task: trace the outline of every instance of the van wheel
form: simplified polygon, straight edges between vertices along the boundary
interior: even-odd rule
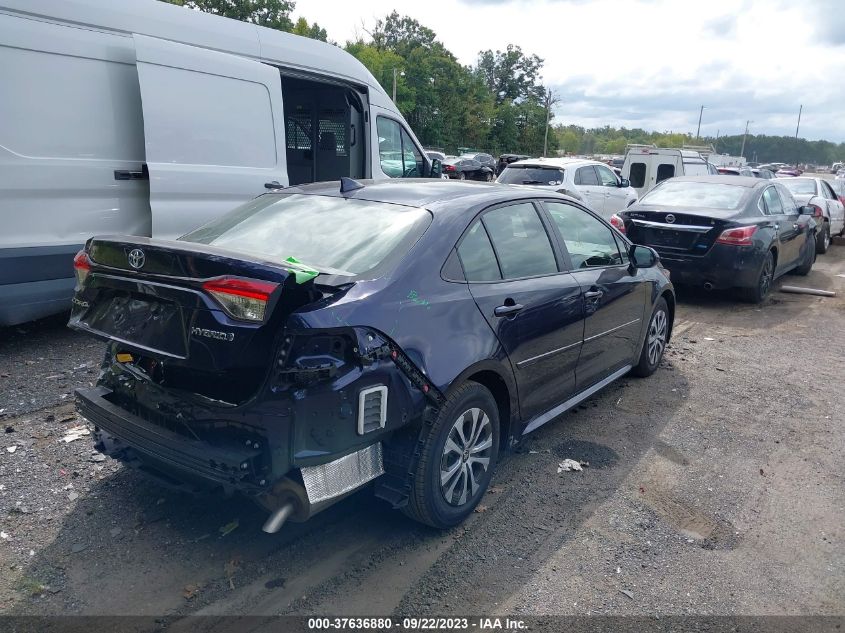
[[[648,327],[638,363],[631,371],[634,376],[645,377],[650,376],[656,371],[663,356],[667,342],[669,329],[668,308],[665,299],[661,297],[656,304]]]
[[[816,252],[819,254],[825,254],[829,248],[831,240],[829,223],[826,220],[822,229],[816,236]]]
[[[473,511],[484,494],[493,476],[499,448],[499,421],[497,404],[488,389],[478,383],[468,382],[457,389],[441,408],[433,425],[429,428],[415,472],[408,504],[402,509],[409,517],[437,528],[447,528],[461,523]]]

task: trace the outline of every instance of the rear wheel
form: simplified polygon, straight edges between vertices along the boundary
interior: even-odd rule
[[[465,172],[459,172],[458,175],[458,179],[461,180],[465,180],[466,178],[466,176]]]
[[[488,182],[492,182],[493,180],[493,176],[492,172],[487,172],[485,176],[485,180]]]
[[[821,231],[816,235],[816,252],[819,254],[825,254],[829,248],[831,240],[829,223],[825,221]]]
[[[770,250],[765,257],[758,276],[756,286],[742,289],[741,295],[746,301],[757,304],[763,302],[770,292],[774,277],[774,271],[775,267],[773,254]]]
[[[635,376],[646,377],[654,373],[658,367],[664,353],[668,338],[669,324],[668,308],[665,299],[661,297],[657,302],[652,314],[638,363],[631,371]]]
[[[488,487],[495,469],[499,446],[499,421],[497,404],[488,389],[477,383],[469,382],[456,390],[441,408],[436,420],[429,430],[413,478],[413,483],[409,500],[403,511],[413,519],[438,528],[447,528],[462,522],[473,511]]]
[[[816,260],[816,247],[814,238],[812,236],[807,239],[805,258],[801,265],[794,270],[796,274],[804,276],[809,274]]]

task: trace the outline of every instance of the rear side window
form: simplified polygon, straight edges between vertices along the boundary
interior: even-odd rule
[[[623,260],[616,239],[611,228],[607,226],[585,211],[564,203],[545,202],[548,211],[559,231],[569,253],[573,270],[622,264]]]
[[[597,186],[599,185],[599,181],[593,166],[588,166],[586,167],[582,167],[577,169],[574,182],[575,185]]]
[[[631,186],[635,188],[641,188],[645,185],[646,169],[646,164],[641,162],[631,163],[630,174],[630,178],[629,178]]]
[[[548,274],[552,274],[558,272],[554,253],[547,233],[532,203],[528,202],[501,207],[486,213],[483,217],[483,222],[493,243],[504,279],[509,279]]]
[[[669,178],[674,177],[675,173],[675,168],[674,164],[659,164],[657,171],[656,182],[658,183]]]
[[[485,229],[479,219],[467,233],[458,248],[458,253],[464,270],[464,274],[467,281],[492,281],[502,279],[496,258]]]
[[[784,213],[783,207],[780,199],[774,186],[769,186],[764,192],[762,198],[769,215],[780,215]]]

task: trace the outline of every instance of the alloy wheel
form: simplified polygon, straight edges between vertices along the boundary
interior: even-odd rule
[[[448,433],[441,458],[440,471],[441,491],[446,502],[453,506],[462,506],[474,497],[480,486],[480,479],[489,467],[493,441],[493,427],[487,414],[480,408],[471,408],[457,418]]]
[[[666,313],[662,310],[658,310],[654,315],[651,322],[648,333],[648,357],[650,365],[656,365],[660,359],[666,344],[667,326],[667,320]]]
[[[770,254],[765,260],[759,283],[760,285],[760,297],[764,298],[768,295],[773,278],[774,264],[773,259]]]

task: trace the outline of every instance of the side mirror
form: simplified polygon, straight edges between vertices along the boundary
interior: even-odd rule
[[[805,205],[798,208],[799,215],[814,215],[815,211],[814,207],[809,205]]]
[[[620,178],[618,186],[621,188],[625,188],[630,187],[630,183],[629,179],[624,178]]]
[[[659,256],[655,250],[649,247],[635,244],[630,247],[629,252],[629,257],[632,264],[635,268],[648,268],[656,266],[659,261]]]
[[[442,163],[440,159],[435,158],[431,160],[431,166],[429,174],[429,178],[441,178],[442,174]]]

